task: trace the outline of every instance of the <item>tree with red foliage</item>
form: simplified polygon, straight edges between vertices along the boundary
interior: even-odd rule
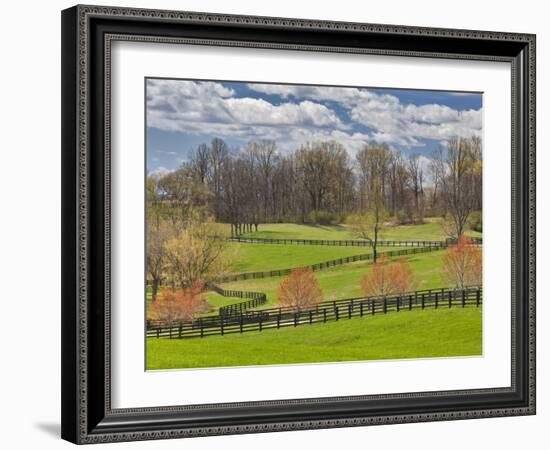
[[[277,290],[277,296],[279,305],[283,307],[291,307],[298,311],[313,307],[322,301],[323,293],[318,280],[310,268],[299,268],[294,270],[287,276],[283,278]]]
[[[373,263],[370,271],[363,275],[360,282],[361,288],[366,297],[377,296],[384,296],[398,294],[413,290],[416,286],[416,281],[414,276],[407,261],[403,258],[395,262],[390,262],[383,254],[377,261]]]
[[[446,279],[457,287],[462,289],[469,285],[478,285],[482,283],[482,250],[480,246],[473,243],[471,239],[464,235],[461,235],[456,244],[449,246],[443,258],[443,271]]]
[[[166,325],[171,326],[175,323],[191,321],[201,313],[209,311],[211,307],[203,296],[203,285],[199,283],[195,283],[191,288],[174,290],[166,289],[162,290],[156,302],[152,303],[149,307],[149,319],[161,322]]]

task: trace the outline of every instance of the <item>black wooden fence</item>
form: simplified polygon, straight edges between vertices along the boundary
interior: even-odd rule
[[[464,289],[452,289],[446,288],[423,290],[384,297],[352,298],[329,301],[325,301],[312,308],[304,310],[298,310],[290,308],[272,308],[245,312],[228,316],[223,315],[200,318],[192,322],[172,324],[163,324],[149,321],[147,325],[147,337],[190,338],[268,330],[331,322],[392,312],[409,311],[415,309],[464,307],[471,306],[479,307],[482,303],[482,288],[478,286],[472,286]]]
[[[245,298],[249,299],[248,301],[227,305],[219,308],[219,315],[229,315],[238,314],[248,309],[255,308],[264,304],[267,302],[267,298],[266,294],[259,292],[232,290],[226,290],[216,285],[210,284],[209,283],[208,288],[222,296],[226,297]]]
[[[284,276],[289,274],[299,267],[287,268],[266,271],[251,272],[229,275],[217,279],[217,283],[222,283],[245,280]],[[361,261],[373,260],[373,253],[365,253],[331,260],[307,266],[303,266],[314,271],[324,270],[336,266]],[[420,247],[398,250],[393,250],[385,252],[379,252],[377,257],[385,256],[390,258],[400,256],[430,252],[439,250],[444,247]]]
[[[229,238],[229,240],[240,243],[263,244],[303,245],[339,246],[343,246],[372,247],[372,242],[367,240],[328,240],[306,239],[293,239],[251,238],[240,236]],[[388,240],[378,241],[377,245],[381,247],[428,247],[445,248],[449,245],[456,243],[456,239],[447,239],[442,241],[420,240]],[[476,244],[482,244],[482,238],[470,238]]]

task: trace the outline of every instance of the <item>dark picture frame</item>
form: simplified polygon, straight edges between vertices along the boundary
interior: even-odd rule
[[[62,12],[62,437],[77,444],[339,427],[535,414],[535,35],[524,34],[337,22],[91,6],[75,6]],[[507,62],[511,64],[512,208],[512,296],[511,386],[482,389],[301,399],[126,409],[113,409],[111,405],[110,300],[110,181],[110,46],[115,40],[226,46],[385,55]]]

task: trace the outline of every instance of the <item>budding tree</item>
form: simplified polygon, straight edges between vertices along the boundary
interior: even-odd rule
[[[221,234],[220,229],[210,222],[191,221],[186,224],[185,228],[174,237],[165,243],[167,262],[167,270],[175,283],[184,290],[198,282],[208,283],[225,274],[230,261],[227,255],[228,244]]]
[[[147,227],[147,269],[149,277],[151,281],[152,293],[152,298],[153,304],[156,300],[159,287],[165,272],[167,261],[166,243],[174,234],[173,228],[164,220],[152,219],[148,216]]]
[[[321,302],[323,297],[323,293],[317,278],[309,268],[299,268],[294,270],[287,276],[283,278],[277,290],[277,296],[279,305],[285,307],[291,307],[298,311],[310,308]]]
[[[403,258],[395,262],[391,262],[383,255],[378,261],[373,263],[370,271],[363,275],[360,282],[361,288],[366,297],[375,296],[383,296],[397,294],[402,294],[405,292],[413,290],[416,286],[416,281],[408,262]]]
[[[387,218],[387,213],[384,204],[384,195],[380,181],[375,179],[371,181],[370,200],[367,212],[358,214],[349,215],[347,219],[347,223],[350,227],[354,235],[360,238],[368,241],[373,249],[373,259],[376,263],[378,256],[378,243],[380,239],[384,222]]]
[[[158,321],[168,326],[173,326],[174,324],[193,320],[198,315],[209,310],[210,306],[202,295],[203,285],[198,283],[189,288],[176,290],[166,289],[162,290],[157,301],[149,306],[148,313],[148,319]]]
[[[458,240],[456,245],[449,246],[443,258],[443,271],[446,279],[457,287],[462,289],[469,285],[477,285],[482,283],[482,251],[481,246],[475,245],[471,239],[463,235]]]

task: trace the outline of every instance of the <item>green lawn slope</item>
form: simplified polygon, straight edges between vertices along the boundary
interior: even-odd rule
[[[470,307],[449,309],[405,311],[323,324],[305,325],[277,330],[191,339],[147,338],[147,370],[163,369],[267,365],[281,364],[331,362],[482,355],[482,312],[481,308]]]

